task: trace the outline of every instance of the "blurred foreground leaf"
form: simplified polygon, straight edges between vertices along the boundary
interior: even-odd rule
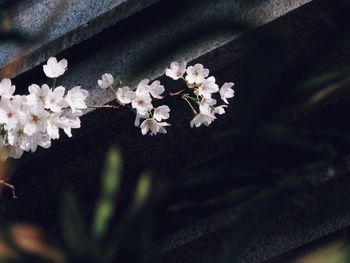
[[[102,178],[101,191],[100,197],[97,204],[95,215],[92,227],[92,234],[95,239],[100,239],[104,237],[108,228],[109,222],[114,212],[116,202],[116,198],[120,187],[121,175],[121,160],[119,152],[115,150],[111,150],[108,154],[104,170],[104,173]]]
[[[62,216],[63,234],[68,248],[78,253],[82,253],[86,247],[86,234],[85,221],[82,214],[80,207],[76,198],[72,194],[67,192],[64,196],[64,201],[62,211]]]
[[[296,263],[348,263],[349,261],[348,247],[343,243],[345,242],[335,242],[327,246],[322,247],[313,252],[302,257],[295,262]]]

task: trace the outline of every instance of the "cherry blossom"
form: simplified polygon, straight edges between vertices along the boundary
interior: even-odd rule
[[[29,94],[30,93],[27,97],[27,99],[28,103],[32,105],[32,106],[45,108],[45,106],[50,89],[48,85],[47,84],[43,84],[40,88],[40,86],[36,84],[33,84],[28,87]]]
[[[214,114],[210,113],[205,113],[207,114],[201,113],[199,114],[198,114],[191,120],[190,125],[192,127],[200,127],[202,125],[209,126],[216,118]]]
[[[79,86],[68,89],[62,86],[56,87],[56,79],[65,73],[67,69],[67,59],[58,60],[52,56],[43,67],[44,72],[48,78],[55,78],[51,87],[47,84],[33,84],[28,87],[28,95],[14,95],[16,88],[10,79],[2,79],[0,83],[0,142],[1,158],[6,159],[7,157],[20,158],[24,152],[35,152],[38,147],[49,148],[52,140],[59,139],[61,129],[68,137],[72,137],[72,129],[77,129],[81,127],[81,122],[80,118],[83,114],[83,110],[87,108],[86,102],[89,92]],[[148,79],[143,79],[134,87],[124,86],[118,88],[114,86],[114,80],[112,74],[106,72],[97,82],[102,90],[110,89],[115,96],[117,106],[113,105],[91,106],[95,108],[117,108],[131,110],[135,115],[134,125],[140,128],[142,135],[150,135],[165,134],[170,123],[166,122],[170,117],[170,106],[158,102],[170,96],[177,96],[184,101],[194,115],[190,122],[190,127],[210,126],[217,116],[225,113],[229,99],[234,97],[233,82],[225,82],[220,89],[214,76],[209,76],[209,71],[201,64],[187,67],[187,62],[173,62],[164,73],[173,80],[182,80],[187,87],[174,93],[165,93],[166,89],[158,79],[152,82]],[[220,102],[226,103],[220,106]]]
[[[157,80],[153,82],[149,87],[149,92],[153,98],[160,99],[164,98],[161,96],[160,96],[164,91],[165,90],[163,85],[160,84],[160,81]]]
[[[0,83],[0,96],[12,96],[15,91],[15,86],[13,85],[12,84],[10,79],[4,78],[6,79],[2,79],[2,81]]]
[[[172,62],[170,66],[170,68],[166,69],[166,75],[174,80],[179,80],[177,79],[183,78],[183,76],[186,72],[186,68],[187,64],[186,62],[182,62],[181,64],[177,62]]]
[[[186,71],[187,74],[186,79],[189,84],[202,84],[205,80],[206,76],[207,78],[209,74],[209,70],[205,68],[204,68],[202,64],[196,64],[193,66],[189,66]]]
[[[24,131],[27,135],[31,136],[35,134],[35,133],[44,132],[46,131],[46,123],[50,113],[44,109],[40,107],[28,107],[28,111],[26,115],[26,119],[23,121],[24,125]]]
[[[57,78],[64,74],[67,69],[67,67],[68,63],[66,59],[63,59],[58,62],[56,58],[54,57],[50,57],[47,62],[48,63],[43,66],[43,70],[46,76],[50,78]]]
[[[214,77],[210,77],[204,81],[200,86],[198,89],[198,95],[200,95],[207,99],[211,98],[211,94],[216,92],[219,91],[218,85],[214,82],[216,81]]]
[[[142,95],[137,95],[135,99],[132,100],[132,107],[136,110],[138,114],[142,115],[146,115],[147,113],[153,109],[152,100],[149,94],[140,94]]]
[[[141,115],[138,113],[136,113],[136,116],[134,122],[134,126],[139,127],[140,125],[141,119],[145,119],[149,118],[150,114],[149,116],[149,113],[145,114],[146,115]]]
[[[230,82],[228,83],[224,83],[222,87],[220,89],[220,95],[222,100],[227,104],[229,104],[230,103],[226,100],[229,98],[233,98],[234,96],[234,90],[232,88],[234,85],[234,83]]]
[[[112,87],[114,82],[113,76],[109,73],[105,73],[104,75],[103,73],[101,80],[98,80],[98,84],[102,89],[106,89]]]
[[[65,97],[65,99],[68,104],[71,108],[73,113],[78,110],[86,109],[87,107],[85,101],[89,94],[87,90],[81,89],[81,87],[80,86],[76,86],[67,92],[67,94]]]
[[[89,93],[78,86],[68,91],[65,96],[66,89],[62,86],[50,88],[47,84],[39,85],[33,84],[28,87],[29,95],[14,95],[15,87],[9,79],[3,79],[0,83],[0,128],[2,132],[0,135],[0,143],[1,157],[3,160],[9,157],[16,158],[20,158],[24,152],[35,152],[39,146],[48,149],[51,145],[51,140],[60,138],[60,128],[70,137],[72,136],[71,130],[81,127],[80,118],[82,115],[82,110],[87,108],[85,101]],[[59,62],[54,58],[50,58],[46,65],[44,65],[44,72],[49,77],[56,78],[64,73],[68,62],[64,59]]]
[[[63,86],[60,86],[54,89],[50,89],[46,97],[45,104],[45,108],[50,110],[53,112],[60,112],[62,108],[63,108],[67,106],[67,101],[64,99],[65,89]]]
[[[166,122],[159,122],[157,121],[153,118],[148,118],[142,122],[140,126],[142,135],[146,135],[150,130],[150,135],[152,136],[158,134],[158,133],[162,134],[166,134],[167,132],[165,128],[166,126],[170,126],[170,124]]]
[[[136,94],[136,96],[141,96],[147,94],[149,94],[150,90],[149,79],[142,79],[144,80],[140,81],[136,88],[135,92]]]
[[[225,112],[225,108],[229,107],[226,105],[221,105],[216,107],[215,107],[212,112],[215,114],[223,115],[226,111]]]
[[[121,88],[118,88],[116,94],[118,101],[122,103],[123,104],[127,104],[131,103],[134,98],[135,100],[136,95],[135,92],[130,89],[130,87],[126,86],[125,86]]]
[[[72,137],[71,129],[77,129],[81,127],[81,123],[80,118],[83,114],[82,111],[76,110],[73,114],[72,110],[69,110],[65,112],[63,116],[68,121],[68,125],[67,126],[63,128],[64,132],[66,133],[68,137]]]
[[[62,112],[54,112],[48,117],[47,124],[47,132],[48,136],[52,139],[58,139],[59,137],[59,129],[65,129],[69,127],[69,123],[70,124],[68,119],[64,117],[62,117]]]
[[[160,106],[154,109],[153,118],[158,121],[160,122],[161,120],[165,120],[169,118],[169,116],[170,108],[166,105],[162,105],[164,106]]]
[[[196,65],[187,67],[186,72],[181,77],[182,79],[186,73],[185,82],[187,88],[171,95],[181,95],[181,97],[191,109],[194,115],[193,119],[189,122],[191,127],[209,126],[213,121],[217,119],[216,115],[221,115],[225,113],[227,105],[217,105],[219,97],[224,103],[228,104],[228,99],[234,97],[234,90],[231,88],[235,85],[231,82],[226,83],[219,89],[214,76],[209,77],[209,70],[205,68],[202,64],[196,64]],[[166,75],[173,79],[176,75],[176,71],[179,70],[179,63],[173,62],[167,70]]]

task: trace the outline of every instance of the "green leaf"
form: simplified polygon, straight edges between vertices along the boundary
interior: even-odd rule
[[[63,234],[67,245],[69,249],[71,249],[73,253],[78,254],[82,252],[86,247],[86,243],[87,245],[85,222],[79,205],[77,200],[72,193],[65,192],[64,199],[62,211],[62,216]]]
[[[309,79],[304,82],[298,87],[297,88],[298,90],[303,91],[308,90],[314,88],[318,88],[323,85],[342,77],[347,75],[349,73],[350,69],[349,67],[346,67],[327,72],[324,73]]]
[[[99,199],[97,203],[95,215],[92,227],[92,234],[94,239],[100,240],[105,236],[108,229],[109,222],[114,212],[116,202],[116,198],[119,191],[121,178],[121,160],[119,152],[115,150],[111,150],[107,156],[107,158],[102,179],[101,188],[101,193]]]
[[[141,175],[140,179],[139,179],[134,198],[133,202],[130,209],[132,214],[140,209],[145,203],[147,201],[151,191],[152,179],[150,174],[146,173],[146,174]]]

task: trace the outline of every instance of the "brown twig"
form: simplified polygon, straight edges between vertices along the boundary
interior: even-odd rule
[[[122,106],[108,105],[87,105],[88,108],[100,109],[103,108],[113,108],[118,109]]]
[[[6,187],[10,188],[12,191],[13,198],[15,199],[19,198],[16,196],[15,190],[15,187],[11,184],[10,184],[3,180],[0,180],[0,184],[5,186]]]
[[[179,96],[183,93],[181,92],[184,92],[184,90],[182,90],[172,93],[168,93],[169,96]]]

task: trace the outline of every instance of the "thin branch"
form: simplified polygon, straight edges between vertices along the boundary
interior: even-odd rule
[[[11,184],[10,184],[3,180],[0,180],[0,184],[11,189],[12,190],[12,194],[14,199],[18,199],[18,197],[16,195],[15,191],[15,187]]]
[[[184,96],[181,97],[188,103],[188,104],[192,110],[195,115],[199,114],[197,112],[192,105],[188,99]]]
[[[168,96],[178,96],[182,94],[183,91],[184,93],[184,90],[182,90],[172,93],[168,93]]]
[[[108,105],[87,105],[88,108],[100,109],[103,108],[111,108],[118,109],[122,106]]]

